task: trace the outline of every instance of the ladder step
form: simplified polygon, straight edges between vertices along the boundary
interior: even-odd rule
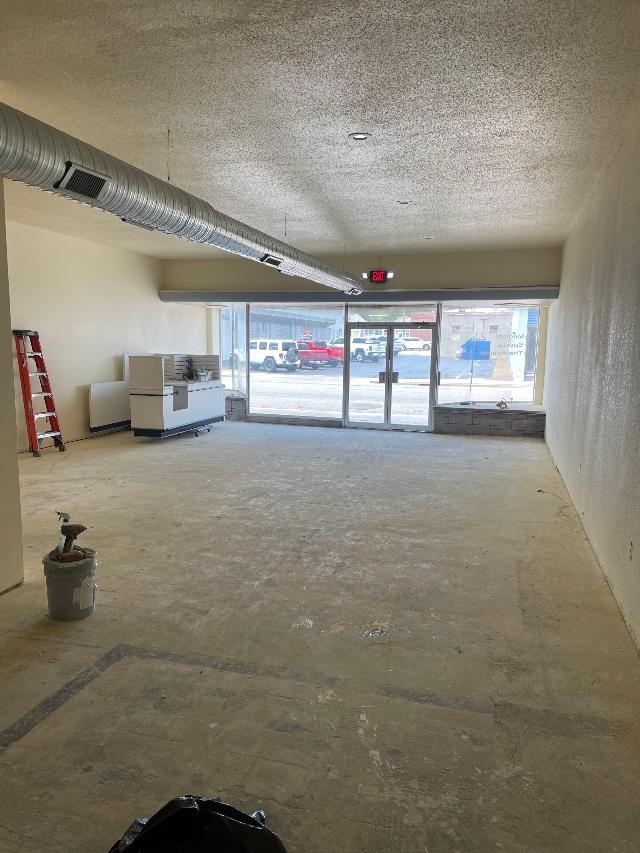
[[[49,391],[49,392],[45,391],[42,391],[38,392],[33,392],[31,395],[32,398],[38,398],[47,397],[45,396],[53,397],[53,393]]]
[[[30,372],[29,375],[30,377],[35,376],[47,376],[47,373],[45,372]]]
[[[43,355],[41,351],[32,351],[34,352],[29,352],[24,354],[28,357],[40,357]]]
[[[56,417],[56,413],[54,412],[43,412],[39,413],[34,413],[34,419]]]
[[[37,433],[37,438],[40,439],[59,436],[61,435],[60,431],[46,431],[41,433]]]

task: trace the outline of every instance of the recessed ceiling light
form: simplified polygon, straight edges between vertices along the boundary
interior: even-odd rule
[[[369,138],[371,134],[367,132],[363,132],[353,132],[348,134],[349,138],[353,139],[357,141],[363,141]]]

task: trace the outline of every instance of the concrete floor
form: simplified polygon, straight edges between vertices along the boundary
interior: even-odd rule
[[[187,792],[219,795],[240,808],[264,807],[290,853],[486,853],[614,853],[640,850],[640,663],[613,599],[591,555],[580,524],[542,442],[226,423],[201,438],[181,437],[159,444],[122,434],[70,445],[68,453],[20,458],[27,576],[25,586],[0,598],[2,701],[0,705],[1,853],[103,853],[137,815],[151,813],[173,796]],[[99,551],[98,610],[89,620],[69,624],[48,621],[40,556],[56,542],[56,508],[91,526],[83,541]]]

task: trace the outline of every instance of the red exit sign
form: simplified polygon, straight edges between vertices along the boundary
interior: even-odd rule
[[[363,273],[363,278],[368,278],[369,281],[373,283],[384,283],[388,280],[393,278],[394,274],[393,273],[385,270],[372,270],[367,273]]]

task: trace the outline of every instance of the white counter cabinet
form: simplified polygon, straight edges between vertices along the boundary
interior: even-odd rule
[[[135,436],[164,437],[198,429],[225,418],[225,386],[217,379],[198,381],[172,380],[171,357],[160,355],[132,357],[130,394],[131,424]],[[197,356],[198,363],[203,363],[205,356]],[[216,358],[209,355],[208,359]]]

